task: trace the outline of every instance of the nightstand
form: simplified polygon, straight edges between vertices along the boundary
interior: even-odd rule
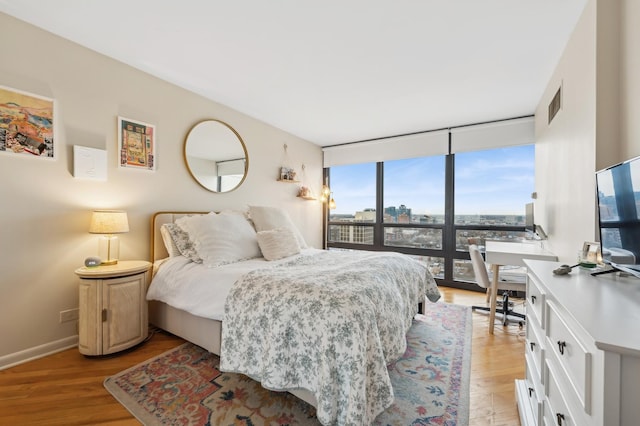
[[[151,263],[146,261],[120,261],[114,265],[78,268],[74,272],[80,277],[79,292],[79,351],[86,355],[106,355],[129,348],[143,341],[148,336],[148,316],[146,292],[150,277]]]

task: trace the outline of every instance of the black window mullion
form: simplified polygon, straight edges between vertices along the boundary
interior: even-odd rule
[[[384,218],[384,162],[377,162],[376,167],[376,222],[374,226],[374,245],[376,248],[381,250],[384,246],[384,228],[383,224]]]
[[[455,252],[455,232],[454,225],[455,219],[454,204],[455,168],[455,156],[452,154],[448,154],[445,159],[445,209],[443,235],[443,255],[445,262],[445,268],[444,276],[446,281],[453,281],[453,268]]]

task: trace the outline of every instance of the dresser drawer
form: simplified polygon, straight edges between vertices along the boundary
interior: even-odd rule
[[[547,339],[546,350],[555,354],[559,362],[560,366],[568,378],[572,389],[587,414],[591,414],[591,385],[592,363],[592,355],[563,319],[560,313],[560,309],[553,302],[549,301],[546,308],[547,315],[546,322],[547,326],[546,333]]]
[[[540,383],[543,383],[542,373],[541,375],[544,359],[544,336],[541,330],[529,323],[526,329],[526,344],[525,351],[527,356],[528,362],[530,361],[533,365],[537,373],[537,377],[533,377]]]
[[[559,376],[560,372],[555,370],[552,366],[552,363],[546,360],[544,368],[545,372],[545,390],[546,398],[543,403],[543,408],[544,424],[563,426],[583,426],[587,424],[586,420],[582,414],[571,408],[563,393],[564,387],[559,384],[562,380]]]
[[[546,325],[544,324],[545,318],[544,312],[545,308],[546,294],[541,285],[533,274],[528,274],[527,277],[527,319],[529,322],[534,321],[540,328],[544,329]]]
[[[527,394],[532,413],[535,420],[535,425],[542,425],[542,401],[544,398],[543,392],[543,388],[539,384],[539,379],[533,376],[540,373],[537,373],[528,368],[526,370],[526,382],[528,386],[527,390]]]

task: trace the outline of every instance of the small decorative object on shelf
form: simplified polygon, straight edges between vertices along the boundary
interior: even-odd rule
[[[305,186],[301,186],[298,193],[298,197],[302,198],[306,200],[316,200],[316,199],[313,195],[312,191],[307,187]]]
[[[293,168],[284,167],[281,167],[280,176],[279,180],[282,181],[290,182],[294,183],[299,181],[295,180],[297,175]]]
[[[278,180],[284,182],[294,183],[298,183],[297,174],[293,168],[289,166],[290,163],[287,150],[288,148],[287,144],[284,144],[283,147],[284,150],[283,165],[280,169],[280,175]]]

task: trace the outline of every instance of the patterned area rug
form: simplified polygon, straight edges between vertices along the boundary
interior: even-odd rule
[[[290,394],[265,390],[256,382],[242,375],[220,372],[217,368],[220,358],[192,344],[187,343],[106,379],[103,386],[139,420],[146,425],[217,425],[232,426],[292,425],[318,425],[313,407]],[[426,315],[417,316],[407,336],[408,347],[403,357],[389,367],[396,402],[376,418],[375,425],[466,425],[468,421],[470,365],[471,355],[471,311],[469,307],[442,303],[427,304],[429,309]]]

